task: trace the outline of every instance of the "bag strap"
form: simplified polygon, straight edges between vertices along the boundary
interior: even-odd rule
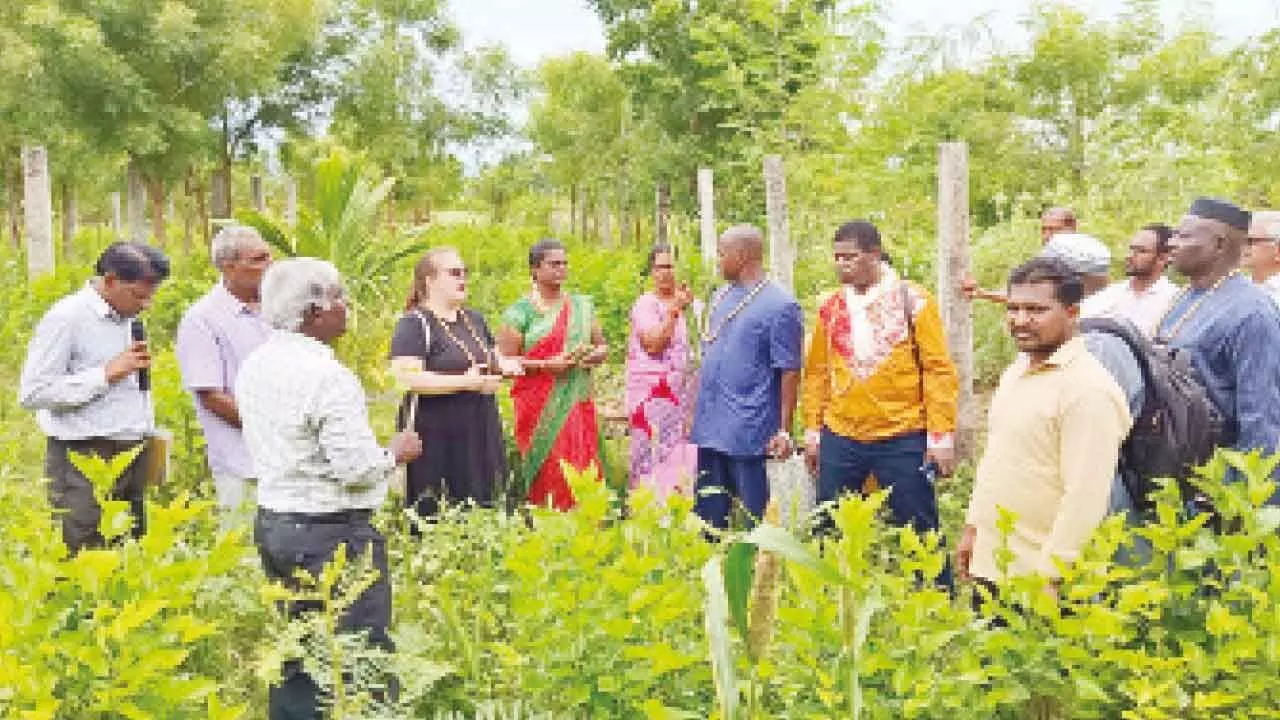
[[[1122,321],[1106,317],[1094,317],[1080,320],[1077,327],[1081,333],[1099,332],[1121,339],[1139,367],[1143,385],[1143,414],[1152,412],[1158,398],[1155,386],[1155,374],[1151,364],[1154,348],[1136,328]],[[1130,447],[1127,436],[1120,450],[1118,471],[1124,488],[1128,494],[1134,508],[1142,512],[1149,510],[1152,504],[1144,495],[1142,479],[1139,475],[1130,456]],[[1140,419],[1134,418],[1135,424]]]
[[[1151,364],[1155,347],[1131,324],[1107,317],[1084,318],[1077,323],[1081,333],[1100,332],[1119,338],[1123,341],[1139,368],[1144,386],[1143,399],[1144,412],[1155,405],[1157,398],[1155,373]]]
[[[420,310],[415,309],[414,313],[419,320],[423,335],[424,340],[423,357],[425,362],[430,353],[430,342],[431,336],[430,325],[425,316]]]
[[[399,429],[416,429],[416,415],[418,403],[418,394],[408,390],[405,394],[406,411],[404,418],[404,427]],[[424,345],[423,356],[424,370],[430,346],[430,326],[426,318],[419,309],[414,309],[413,313],[418,319],[421,326],[424,338]]]
[[[924,409],[927,431],[927,404],[925,400],[924,375],[924,370],[918,341],[916,336],[914,320],[911,307],[911,300],[907,281],[903,278],[900,282],[900,290],[902,298],[906,323],[908,331],[908,338],[917,370],[918,387],[922,405]]]

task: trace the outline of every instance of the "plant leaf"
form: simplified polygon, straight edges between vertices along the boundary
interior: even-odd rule
[[[736,542],[729,550],[726,556],[724,567],[724,583],[731,618],[741,637],[746,640],[748,632],[748,600],[755,567],[756,545],[745,542]]]

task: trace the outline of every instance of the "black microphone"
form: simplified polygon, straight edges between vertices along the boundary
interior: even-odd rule
[[[131,324],[131,334],[133,342],[145,342],[146,338],[145,330],[142,321],[135,318]],[[148,392],[150,387],[149,378],[149,370],[146,368],[139,368],[137,372],[137,378],[139,390],[143,392]]]

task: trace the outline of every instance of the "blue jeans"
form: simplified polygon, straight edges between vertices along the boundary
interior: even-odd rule
[[[911,526],[919,535],[939,530],[939,515],[935,489],[930,476],[925,469],[926,440],[924,431],[917,431],[879,441],[865,443],[841,436],[824,427],[821,437],[819,455],[818,503],[834,501],[847,492],[860,492],[869,474],[874,473],[880,487],[891,490],[888,499],[893,523],[899,526]],[[935,583],[947,588],[954,587],[949,559]]]
[[[728,516],[733,496],[738,498],[745,507],[749,515],[747,522],[750,528],[763,516],[769,497],[765,456],[743,457],[731,456],[715,450],[699,447],[697,457],[697,479],[695,487],[695,513],[714,528],[725,529],[728,525]],[[704,494],[704,489],[718,489],[718,492]]]

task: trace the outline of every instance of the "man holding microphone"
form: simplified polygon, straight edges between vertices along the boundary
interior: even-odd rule
[[[117,242],[108,247],[96,261],[95,276],[79,291],[56,302],[38,324],[30,342],[20,380],[19,399],[24,408],[36,411],[38,424],[47,437],[46,469],[52,506],[60,511],[64,543],[72,553],[104,542],[98,530],[102,511],[89,480],[72,465],[69,453],[96,454],[108,461],[143,444],[155,429],[148,374],[151,361],[138,315],[149,307],[156,289],[169,276],[169,261],[160,250],[141,243]],[[145,531],[144,497],[146,460],[144,450],[116,480],[111,497],[129,502],[135,538]]]

